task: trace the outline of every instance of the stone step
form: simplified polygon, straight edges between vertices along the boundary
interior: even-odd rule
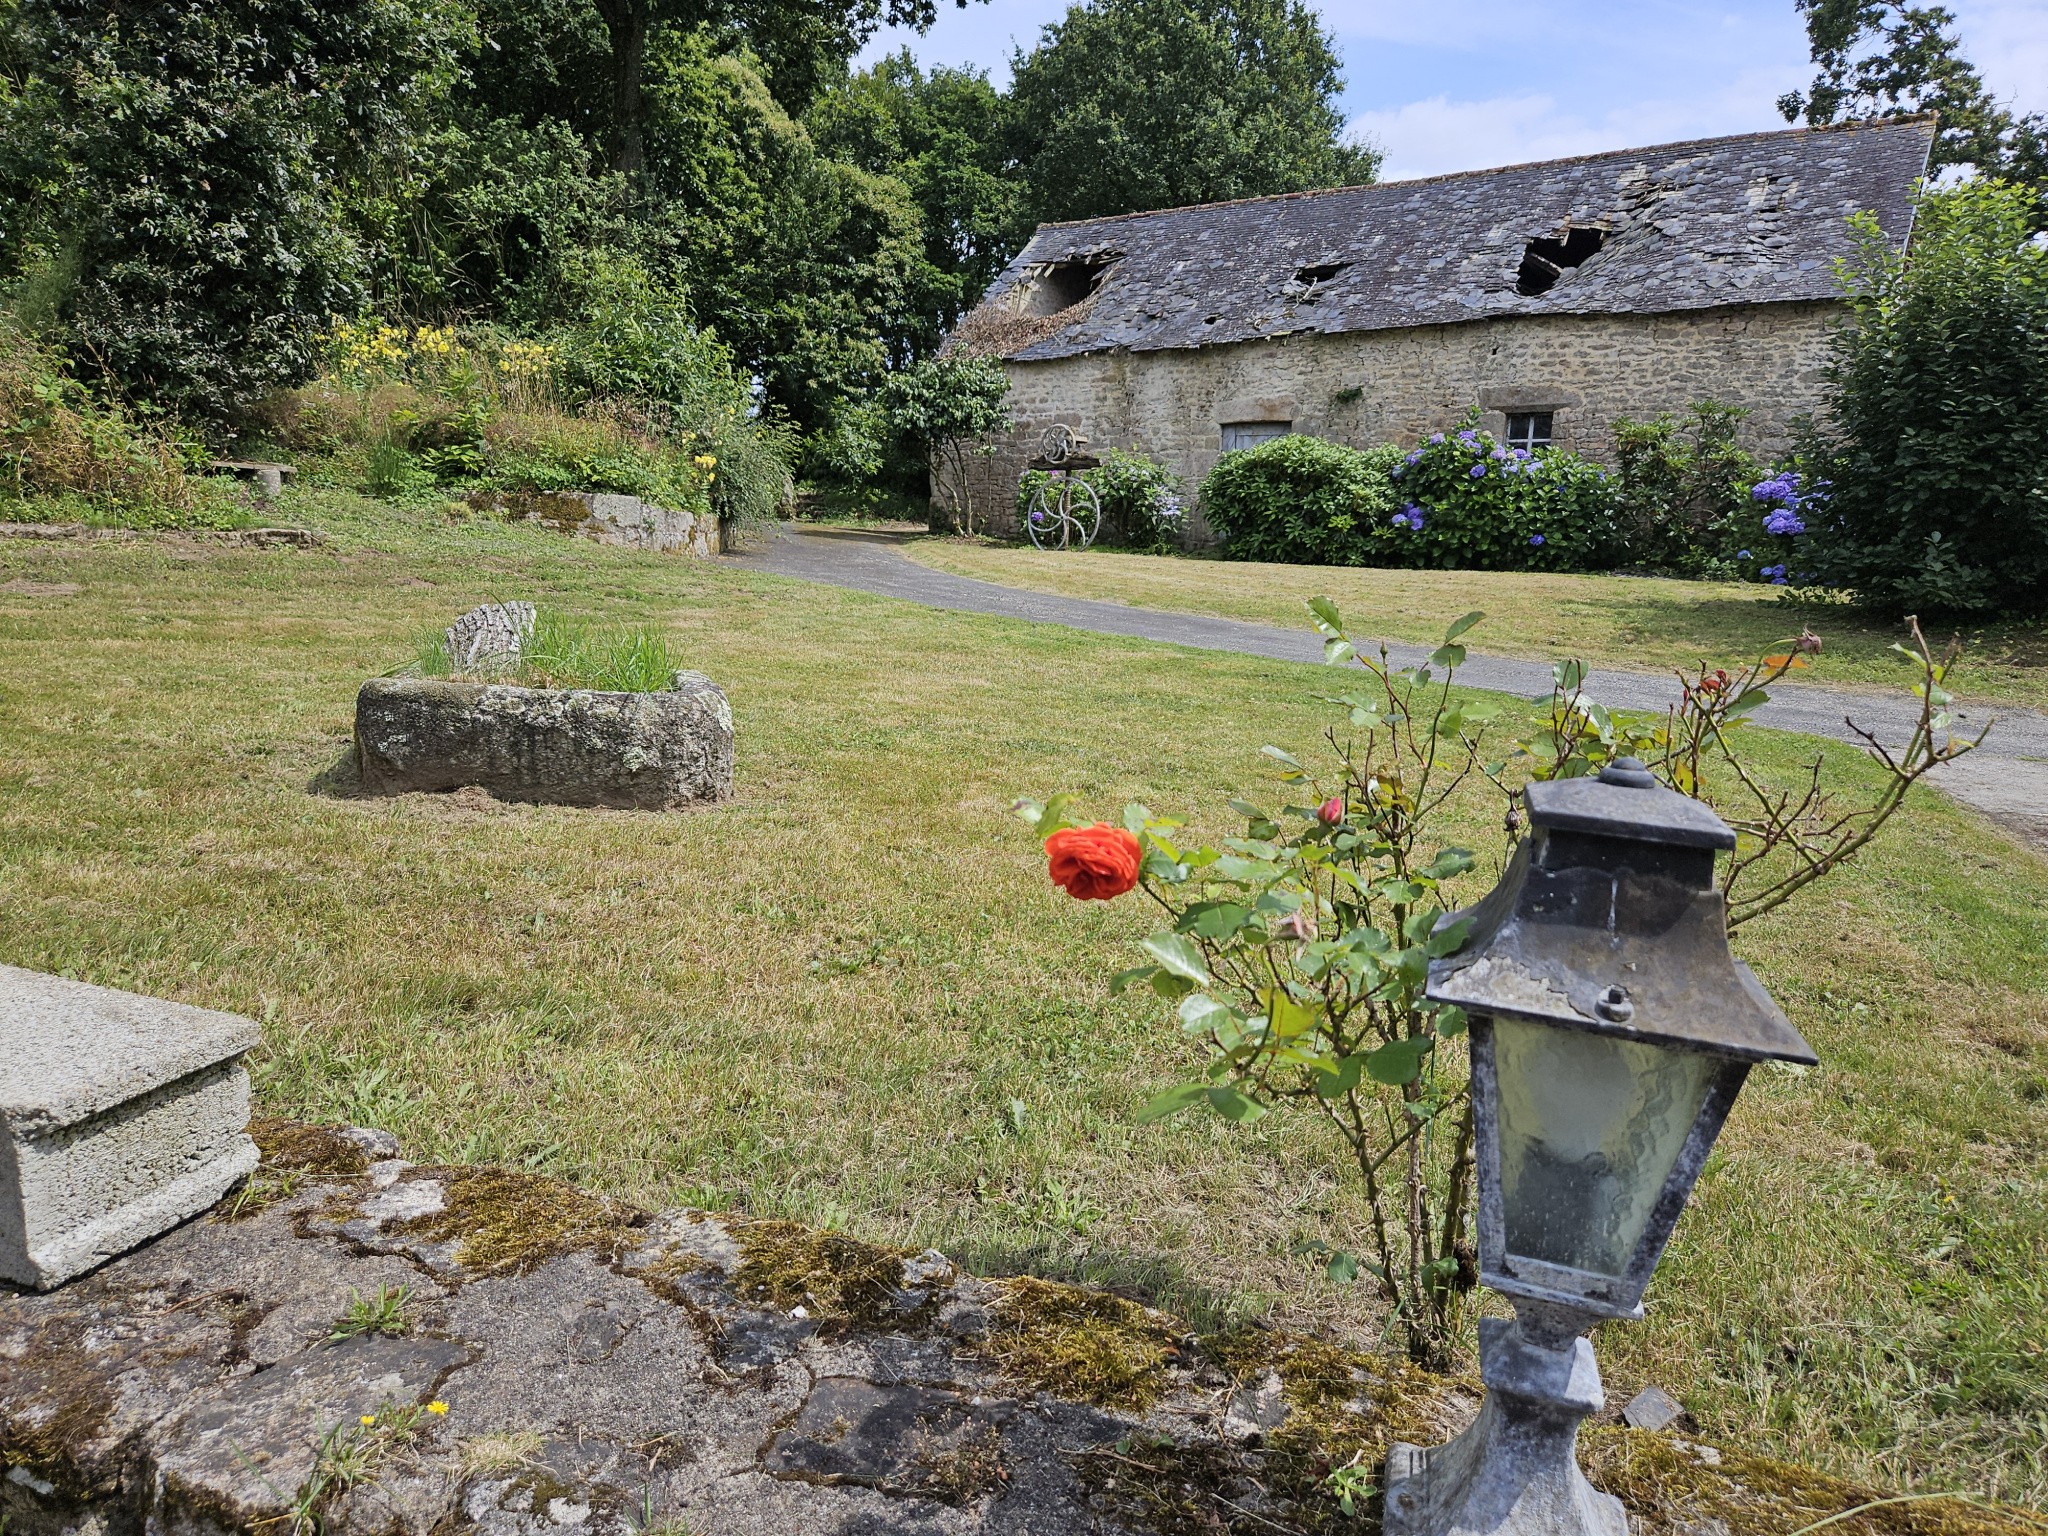
[[[0,1122],[0,1279],[44,1290],[85,1272],[205,1210],[254,1169],[259,1155],[247,1133],[250,1089],[242,1058],[260,1040],[259,1026],[245,1018],[0,965]]]

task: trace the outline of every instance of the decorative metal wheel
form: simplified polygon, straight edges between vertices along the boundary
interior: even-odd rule
[[[1071,427],[1056,422],[1042,430],[1039,441],[1040,455],[1045,461],[1055,464],[1063,463],[1074,451],[1079,440]]]
[[[1041,550],[1088,549],[1099,532],[1101,513],[1099,497],[1086,481],[1062,474],[1040,487],[1033,495],[1026,517],[1027,532],[1034,545]]]

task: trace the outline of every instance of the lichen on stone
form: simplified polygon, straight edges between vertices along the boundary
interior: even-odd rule
[[[1121,1297],[1028,1277],[1000,1281],[983,1350],[1011,1376],[1037,1390],[1101,1405],[1142,1411],[1154,1405],[1166,1390],[1166,1367],[1178,1348],[1164,1316]]]
[[[526,1273],[550,1259],[574,1252],[587,1252],[608,1263],[615,1262],[647,1220],[643,1212],[546,1177],[493,1167],[445,1167],[414,1170],[412,1178],[429,1177],[441,1184],[444,1200],[441,1209],[393,1224],[390,1233],[431,1243],[456,1243],[456,1262],[473,1276]]]
[[[759,1221],[737,1225],[731,1230],[742,1254],[731,1275],[735,1297],[742,1303],[788,1311],[802,1305],[827,1333],[852,1329],[900,1329],[922,1325],[937,1308],[937,1292],[907,1293],[904,1287],[904,1265],[913,1255],[907,1250],[867,1244],[838,1233],[817,1231],[784,1221]]]

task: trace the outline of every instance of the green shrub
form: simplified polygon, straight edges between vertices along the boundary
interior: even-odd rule
[[[1401,460],[1397,449],[1383,447],[1361,451],[1308,436],[1290,435],[1224,455],[1200,487],[1201,512],[1230,558],[1304,564],[1367,565],[1399,563],[1390,521],[1397,504],[1390,476]]]
[[[1583,570],[1605,568],[1621,554],[1613,487],[1605,471],[1562,449],[1509,450],[1477,427],[1476,409],[1453,432],[1436,434],[1397,464],[1392,474],[1405,502],[1388,521],[1394,532],[1394,553],[1385,563],[1427,568],[1518,570]]]
[[[1164,467],[1140,453],[1112,448],[1103,453],[1101,465],[1076,475],[1096,492],[1102,510],[1098,545],[1144,552],[1165,552],[1178,546],[1185,518],[1179,479]],[[1045,471],[1028,471],[1020,480],[1018,506],[1021,518],[1040,488],[1054,479]]]
[[[199,444],[180,438],[168,421],[141,422],[118,404],[102,399],[69,375],[59,354],[6,325],[0,325],[0,521],[83,521],[99,525],[152,529],[219,526],[248,521],[227,484],[194,477],[188,471],[206,458]]]
[[[1752,490],[1766,475],[1766,468],[1735,440],[1746,411],[1710,400],[1695,401],[1681,420],[1666,414],[1641,423],[1621,416],[1613,422],[1617,451],[1614,490],[1622,559],[1635,566],[1692,577],[1757,579],[1759,569],[1772,564],[1760,540]]]
[[[1822,583],[1847,588],[1880,612],[2048,614],[2048,326],[2048,250],[2029,239],[2034,201],[2026,190],[1986,178],[1920,198],[1910,248],[1902,257],[1868,216],[1855,219],[1859,249],[1841,270],[1854,324],[1836,333],[1826,411],[1804,450],[1808,474],[1806,570]]]

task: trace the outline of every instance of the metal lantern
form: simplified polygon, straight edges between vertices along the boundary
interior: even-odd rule
[[[1456,918],[1472,924],[1461,950],[1431,965],[1428,999],[1462,1008],[1470,1018],[1481,1282],[1512,1300],[1517,1318],[1480,1322],[1481,1367],[1489,1394],[1474,1425],[1451,1444],[1429,1450],[1397,1445],[1389,1455],[1385,1519],[1388,1536],[1476,1536],[1480,1533],[1627,1536],[1619,1502],[1590,1488],[1575,1462],[1577,1424],[1604,1403],[1588,1331],[1603,1319],[1640,1317],[1643,1292],[1751,1065],[1764,1060],[1815,1064],[1815,1054],[1728,947],[1724,901],[1714,882],[1715,852],[1734,847],[1735,833],[1702,804],[1660,786],[1639,761],[1619,758],[1594,777],[1530,784],[1525,791],[1530,832],[1497,888]]]

